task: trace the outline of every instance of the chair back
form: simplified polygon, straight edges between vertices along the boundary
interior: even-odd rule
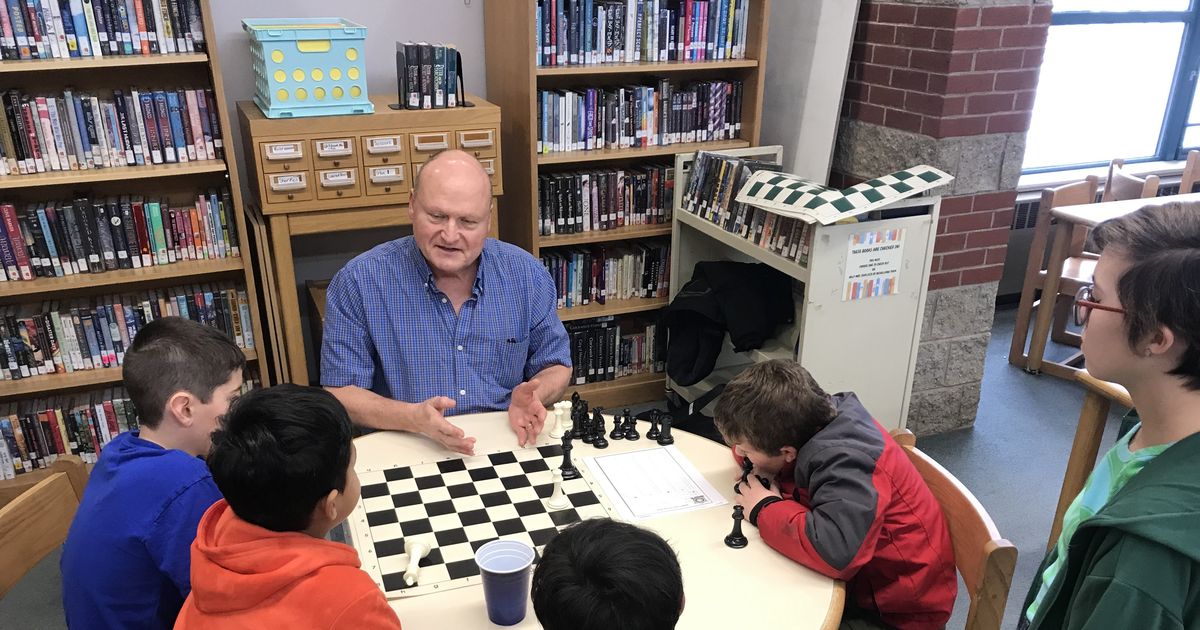
[[[1200,150],[1192,150],[1188,152],[1184,169],[1181,175],[1179,194],[1185,194],[1193,192],[1196,184],[1200,179]]]
[[[23,576],[53,550],[63,544],[80,501],[87,474],[83,462],[76,457],[62,457],[49,468],[38,470],[0,483],[0,599],[4,596]]]
[[[997,630],[1001,627],[1017,557],[1017,549],[1012,543],[1002,538],[988,513],[969,490],[946,469],[915,447],[915,436],[907,429],[897,429],[891,433],[922,477],[941,507],[947,523],[955,555],[956,566],[968,591],[970,605],[965,625],[965,630]]]
[[[1159,185],[1159,175],[1150,175],[1145,178],[1138,177],[1127,172],[1124,168],[1124,159],[1116,158],[1111,161],[1101,201],[1118,201],[1143,198],[1152,198],[1157,196]]]

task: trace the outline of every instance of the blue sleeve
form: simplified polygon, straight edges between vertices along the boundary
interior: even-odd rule
[[[572,366],[569,338],[565,328],[558,316],[554,283],[548,272],[534,260],[530,294],[531,323],[528,348],[529,352],[525,367],[524,380],[528,380],[544,369],[553,365]]]
[[[181,491],[164,509],[152,527],[146,539],[146,547],[156,567],[176,585],[183,599],[190,593],[190,547],[195,538],[199,522],[206,510],[223,497],[210,476],[206,476]]]
[[[367,323],[365,311],[357,284],[352,272],[344,269],[336,274],[327,289],[325,322],[323,327],[320,366],[321,385],[332,387],[357,386],[368,390],[373,386],[375,348]]]

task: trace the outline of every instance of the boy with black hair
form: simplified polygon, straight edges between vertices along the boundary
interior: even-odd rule
[[[359,556],[352,547],[323,539],[330,530],[346,519],[359,499],[360,487],[354,468],[355,457],[350,417],[334,396],[322,388],[282,385],[250,393],[235,403],[214,438],[208,462],[216,483],[226,497],[211,507],[201,521],[192,550],[192,591],[181,611],[175,628],[341,628],[359,630],[400,628],[399,620],[376,585],[360,567]]]
[[[211,432],[241,390],[245,357],[242,351],[220,331],[183,318],[167,317],[150,322],[138,332],[123,360],[123,382],[139,417],[140,428],[117,436],[101,451],[68,534],[61,559],[63,603],[69,628],[171,628],[189,589],[190,548],[200,517],[221,495],[202,459],[209,452]]]
[[[753,463],[753,474],[737,479],[737,500],[768,545],[796,561],[824,575],[846,581],[849,598],[846,614],[903,630],[943,628],[951,614],[958,586],[950,536],[938,503],[900,447],[851,392],[827,395],[804,368],[794,361],[774,360],[753,365],[728,383],[715,408],[715,424],[738,459],[747,458]]]
[[[673,550],[662,538],[650,531],[609,519],[596,518],[579,522],[563,530],[546,545],[532,579],[532,599],[537,620],[547,630],[603,630],[613,628],[625,630],[669,630],[675,627],[685,604],[680,566]]]

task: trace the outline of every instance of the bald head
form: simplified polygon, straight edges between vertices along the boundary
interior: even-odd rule
[[[490,206],[491,196],[491,184],[490,177],[476,158],[467,152],[456,149],[450,149],[438,153],[428,160],[414,179],[412,196],[440,195],[452,191],[462,198],[481,199],[481,202]]]

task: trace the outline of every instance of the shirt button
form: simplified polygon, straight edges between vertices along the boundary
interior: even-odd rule
[[[459,351],[463,351],[464,348],[463,345],[457,345],[456,349]]]
[[[448,299],[443,297],[441,300],[442,303],[446,303]]]
[[[463,389],[458,393],[461,395],[466,395],[466,391],[467,390]]]

